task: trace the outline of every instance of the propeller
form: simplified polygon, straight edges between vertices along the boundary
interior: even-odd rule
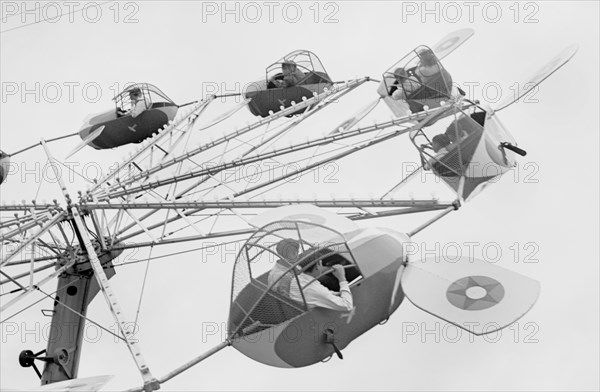
[[[519,84],[519,89],[515,94],[508,97],[501,101],[488,115],[489,116],[509,106],[532,91],[537,86],[547,78],[563,66],[575,55],[579,48],[580,47],[575,44],[567,47],[529,78],[529,82]]]
[[[105,126],[101,126],[92,132],[74,149],[65,157],[65,160],[69,158],[84,147],[101,135],[101,134],[105,128]]]
[[[450,33],[444,37],[437,43],[432,47],[432,49],[438,59],[441,60],[455,50],[460,46],[467,40],[474,35],[474,30],[470,28],[466,28],[464,29],[458,30]]]
[[[350,118],[345,121],[336,127],[333,131],[329,132],[329,136],[338,133],[342,133],[352,128],[359,122],[377,106],[380,101],[380,98],[377,99],[370,103],[360,110],[357,114]]]
[[[230,117],[241,109],[246,106],[249,101],[250,100],[245,100],[240,103],[228,111],[217,117],[208,123],[198,128],[197,130],[204,130],[208,128],[221,122]]]

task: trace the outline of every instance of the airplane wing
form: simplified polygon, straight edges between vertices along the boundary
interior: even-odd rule
[[[77,152],[87,145],[92,141],[101,135],[101,134],[105,128],[105,126],[101,126],[92,132],[76,147],[65,157],[65,160],[69,158]]]
[[[474,30],[469,28],[458,30],[450,33],[443,38],[436,44],[432,48],[438,59],[441,60],[452,52],[464,43],[468,39],[474,34]]]
[[[401,285],[407,297],[414,305],[431,314],[476,335],[481,335],[495,332],[512,324],[528,312],[538,299],[540,288],[539,282],[522,275],[486,262],[467,257],[450,259],[441,257],[415,261],[408,264],[401,279]]]
[[[538,85],[570,60],[576,53],[578,49],[578,45],[572,45],[567,47],[531,77],[530,77],[528,82],[520,84],[519,89],[514,95],[510,94],[507,98],[500,102],[494,110],[498,111],[510,105],[533,90]]]

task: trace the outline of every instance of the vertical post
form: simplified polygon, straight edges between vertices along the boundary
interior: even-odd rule
[[[64,273],[59,277],[51,324],[46,352],[46,356],[53,358],[53,361],[47,361],[42,374],[41,385],[77,378],[77,376],[84,335],[85,319],[68,308],[66,306],[85,316],[90,303],[99,291],[99,287],[91,272],[87,276],[81,277],[72,273]],[[115,275],[114,268],[106,269],[108,278]]]

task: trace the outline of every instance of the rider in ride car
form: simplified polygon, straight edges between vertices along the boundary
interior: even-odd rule
[[[131,117],[135,118],[140,115],[143,111],[147,110],[151,105],[149,101],[147,102],[139,88],[135,87],[129,91],[129,96],[131,104],[131,109],[124,111],[119,110],[118,113],[121,116],[131,115]]]
[[[427,48],[428,49],[423,49],[418,52],[420,59],[419,63],[414,71],[415,75],[423,85],[435,90],[446,94],[450,92],[450,88],[452,83],[452,79],[449,73],[443,68],[441,66],[432,50]]]
[[[340,292],[336,294],[321,284],[317,279],[327,271],[320,258],[315,262],[309,255],[297,265],[303,270],[297,275],[297,282],[293,270],[290,270],[291,265],[297,260],[299,245],[294,245],[295,240],[284,239],[277,246],[277,251],[284,260],[279,260],[270,272],[268,280],[270,286],[276,281],[274,290],[298,302],[305,301],[309,309],[319,307],[340,311],[350,311],[353,307],[353,297],[346,279],[344,268],[340,265],[334,265],[332,273],[339,282]]]
[[[393,99],[398,100],[406,100],[408,96],[417,90],[421,86],[415,76],[409,75],[405,69],[399,66],[394,72],[395,81],[390,89],[390,92],[389,92]]]
[[[284,87],[284,88],[296,86],[300,80],[304,78],[304,73],[298,69],[296,63],[290,60],[287,60],[282,63],[282,68],[283,80],[272,80],[278,87]]]

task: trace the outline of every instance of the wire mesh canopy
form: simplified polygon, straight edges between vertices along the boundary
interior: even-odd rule
[[[383,73],[383,80],[387,94],[398,100],[404,100],[408,103],[412,112],[422,111],[424,106],[431,108],[440,106],[440,102],[449,99],[452,93],[452,78],[450,74],[443,66],[432,50],[426,46],[419,46],[405,56]]]
[[[267,67],[266,70],[267,81],[281,72],[281,69],[284,64],[294,64],[298,70],[305,75],[301,82],[298,84],[333,83],[319,58],[312,52],[305,50],[296,50],[286,55]]]
[[[512,168],[516,163],[516,156],[513,151],[503,148],[504,144],[516,145],[516,141],[498,120],[496,116],[489,116],[485,110],[478,106],[474,106],[469,110],[455,109],[454,115],[447,118],[426,129],[419,129],[411,132],[410,137],[412,142],[419,150],[422,160],[427,166],[456,192],[461,199],[468,200],[481,191],[486,185]]]
[[[278,60],[273,64],[269,68],[274,66],[284,64],[282,63],[292,62],[296,64],[296,66],[302,68],[302,71],[318,72],[327,73],[319,58],[313,53],[309,51],[305,50],[296,50],[286,55]]]
[[[291,220],[283,220],[270,223],[256,231],[243,246],[239,253],[235,263],[233,276],[231,304],[229,319],[229,338],[244,336],[275,326],[298,316],[309,309],[302,291],[310,284],[322,284],[329,277],[325,275],[312,277],[307,283],[308,274],[304,273],[318,263],[324,266],[340,264],[349,266],[346,273],[349,280],[355,279],[359,274],[345,239],[341,233],[317,223]]]
[[[174,104],[174,102],[163,92],[157,87],[148,83],[138,83],[129,86],[113,98],[118,108],[126,109],[132,106],[132,101],[136,99],[145,101],[150,104],[155,103],[162,102],[170,104]],[[137,98],[133,98],[138,94]]]

